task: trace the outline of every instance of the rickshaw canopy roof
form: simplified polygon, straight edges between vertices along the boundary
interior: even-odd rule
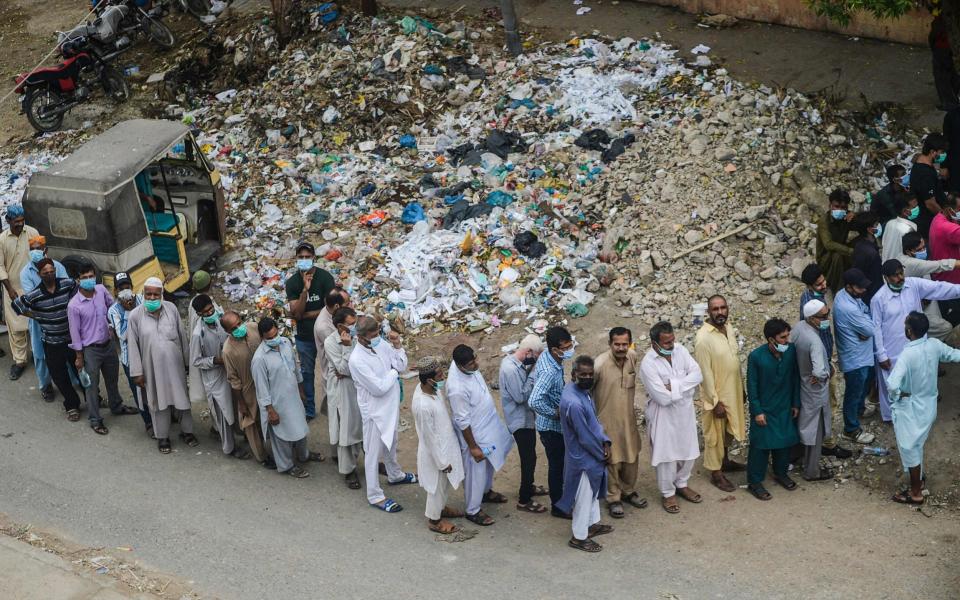
[[[29,187],[36,191],[44,188],[64,192],[82,192],[70,203],[79,204],[102,205],[102,197],[135,177],[160,155],[164,154],[190,132],[189,128],[180,122],[160,120],[135,119],[120,123],[86,143],[64,160],[32,176]]]

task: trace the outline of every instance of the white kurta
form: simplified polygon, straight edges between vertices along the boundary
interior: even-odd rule
[[[440,485],[441,471],[448,466],[452,467],[451,471],[445,475],[451,486],[456,489],[464,479],[464,472],[459,443],[442,394],[432,395],[423,391],[418,384],[414,394],[411,407],[418,436],[417,468],[420,484],[428,493],[436,493]]]
[[[190,401],[188,397],[186,375],[189,353],[189,342],[183,330],[178,310],[173,303],[163,301],[160,309],[155,313],[148,313],[143,305],[136,307],[129,315],[127,334],[129,368],[131,377],[143,376],[145,380],[144,392],[151,412],[173,407],[182,410],[190,410]]]
[[[372,420],[380,433],[381,442],[388,448],[393,447],[399,418],[400,392],[399,374],[407,369],[407,357],[404,349],[395,349],[384,339],[375,351],[360,344],[356,345],[351,353],[348,363],[350,373],[357,390],[357,399],[360,412],[364,421]]]
[[[336,332],[336,328],[332,321],[332,315],[326,307],[324,307],[315,321],[313,332],[316,349],[316,358],[314,376],[315,399],[319,402],[327,394],[326,385],[327,381],[326,376],[327,369],[326,368],[325,341],[331,334]]]
[[[321,346],[318,346],[318,356],[322,346],[326,357],[325,364],[326,393],[328,402],[328,417],[330,444],[336,446],[348,446],[363,443],[362,418],[357,401],[357,391],[349,371],[349,358],[356,343],[346,346],[341,343],[339,332],[335,331],[326,338]]]
[[[695,408],[693,402],[694,395],[702,380],[702,373],[697,363],[683,346],[676,344],[670,362],[652,349],[648,350],[641,361],[640,376],[648,397],[645,409],[648,437],[651,450],[651,464],[655,466],[664,462],[692,460],[700,456]]]
[[[884,230],[881,242],[881,256],[883,263],[902,254],[902,238],[906,233],[918,230],[915,222],[899,217],[891,220],[884,226]]]
[[[232,398],[232,391],[224,365],[214,363],[215,358],[222,358],[222,346],[229,336],[222,328],[218,321],[212,326],[205,324],[201,318],[194,327],[191,338],[190,347],[190,364],[199,369],[202,386],[208,402],[216,404],[227,423],[231,425],[234,423],[234,410]]]
[[[254,354],[251,365],[252,374],[256,387],[258,403],[260,407],[261,421],[264,438],[268,439],[270,430],[280,439],[289,442],[296,442],[305,438],[309,432],[304,405],[299,392],[299,385],[302,381],[302,376],[293,346],[288,338],[283,337],[280,345],[273,350],[263,342]],[[272,406],[280,418],[279,425],[269,426],[267,406]]]
[[[206,395],[200,371],[201,370],[190,362],[188,375],[189,389],[189,396],[192,403],[200,403],[206,400]],[[187,312],[188,321],[187,330],[188,337],[192,335],[195,329],[196,324],[201,320],[191,304],[193,300],[198,294],[193,297],[188,305]],[[222,308],[214,301],[214,309],[221,314],[223,313]]]
[[[461,432],[469,426],[480,449],[492,449],[487,458],[497,472],[501,469],[513,445],[514,439],[498,413],[488,387],[479,371],[468,375],[459,370],[455,363],[451,363],[448,370],[446,390],[462,451],[467,451],[467,444]]]
[[[924,260],[902,254],[896,258],[903,264],[905,277],[918,277],[926,279],[931,279],[930,275],[950,271],[956,267],[956,259]],[[944,319],[938,301],[930,301],[923,309],[924,314],[928,317],[929,325],[928,335],[944,341],[955,327]]]

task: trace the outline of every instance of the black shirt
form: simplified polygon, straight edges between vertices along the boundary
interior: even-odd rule
[[[924,239],[928,239],[931,222],[936,213],[930,211],[926,206],[925,201],[932,197],[940,204],[945,198],[945,191],[937,169],[930,165],[916,162],[911,169],[910,178],[910,190],[917,198],[920,209],[920,215],[916,222],[918,226],[918,230]]]
[[[852,257],[852,267],[860,270],[872,283],[861,298],[868,307],[873,296],[883,284],[882,271],[882,260],[875,241],[859,236],[855,241]]]
[[[325,305],[325,297],[334,289],[335,283],[332,275],[324,269],[316,267],[310,290],[308,291],[304,313],[322,310]],[[289,276],[285,283],[285,289],[288,301],[297,301],[303,291],[304,283],[301,272],[297,270]],[[316,318],[304,319],[297,320],[297,327],[296,338],[303,341],[314,342],[313,330]]]

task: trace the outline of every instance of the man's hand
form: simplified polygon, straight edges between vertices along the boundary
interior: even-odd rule
[[[443,473],[450,473],[452,470],[452,465],[449,465],[440,471]]]
[[[820,381],[816,376],[810,376],[809,381],[812,385],[815,385],[821,382]]]
[[[395,349],[400,349],[402,340],[400,335],[396,331],[391,330],[387,335],[387,339]]]
[[[758,414],[755,418],[755,423],[756,421],[757,425],[765,427],[767,425],[767,421],[765,415],[766,414]]]
[[[145,388],[145,380],[144,376],[140,375],[132,378],[135,385],[141,388]]]
[[[344,330],[340,332],[340,343],[343,345],[348,346],[352,345],[352,339],[349,331]]]
[[[891,361],[888,359],[885,360],[878,363],[880,367],[884,370],[889,371],[892,367]]]
[[[280,422],[280,418],[278,413],[274,409],[272,405],[267,407],[268,423],[273,426],[277,426]]]
[[[604,460],[607,464],[611,464],[611,447],[610,443],[605,443],[603,446],[603,454]]]
[[[84,365],[83,353],[78,352],[75,357],[74,366],[78,371],[83,369]]]
[[[482,462],[485,458],[483,451],[481,450],[479,446],[474,446],[469,448],[469,452],[474,461],[478,463]]]
[[[848,211],[845,217],[844,216],[844,221],[849,223],[850,222],[854,219],[855,215],[856,214],[852,211]]]
[[[224,363],[222,358],[216,355],[213,359],[213,364],[216,365],[221,365],[221,367]]]
[[[727,414],[725,406],[722,402],[718,401],[715,406],[713,410],[714,416],[719,419],[724,419]]]
[[[799,413],[799,408],[795,407],[791,407],[791,412],[792,418],[796,419],[798,417]]]
[[[304,292],[309,296],[309,290],[311,286],[315,271],[312,268],[310,271],[302,273],[302,276],[304,284]]]

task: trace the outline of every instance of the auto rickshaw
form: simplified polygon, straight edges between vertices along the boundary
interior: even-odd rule
[[[193,271],[201,268],[220,252],[225,235],[224,196],[218,171],[206,161],[188,127],[178,122],[138,119],[122,122],[89,141],[62,162],[32,176],[25,191],[23,203],[27,222],[46,236],[48,256],[62,262],[70,275],[75,277],[78,266],[87,260],[96,266],[104,284],[112,290],[114,274],[123,270],[130,274],[135,290],[139,290],[149,277],[159,277],[170,294],[188,283]]]

